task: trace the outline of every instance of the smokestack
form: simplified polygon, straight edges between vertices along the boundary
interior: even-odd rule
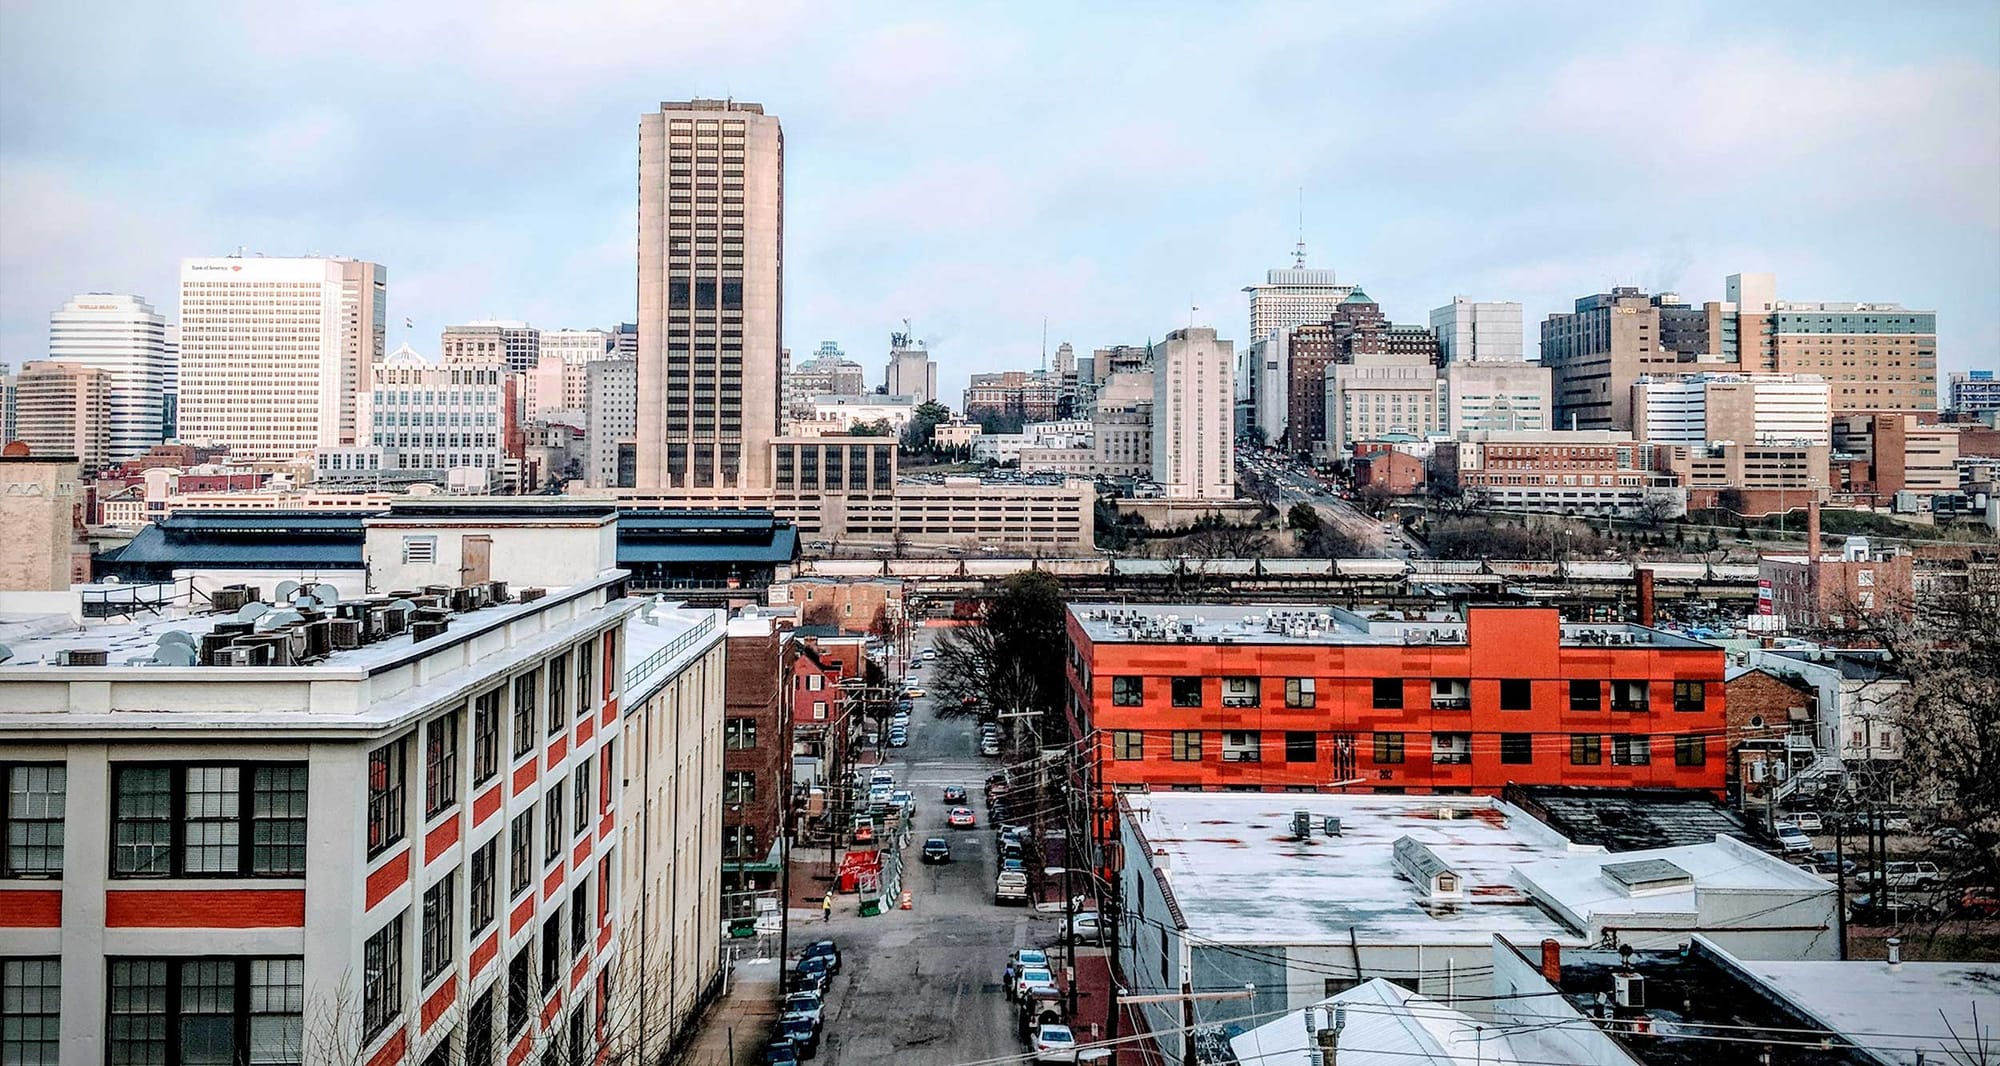
[[[1655,582],[1656,578],[1655,572],[1652,568],[1635,567],[1635,576],[1637,584],[1638,625],[1651,628],[1655,624],[1656,602]]]
[[[1553,938],[1546,938],[1541,943],[1541,974],[1553,986],[1560,987],[1561,971],[1561,946],[1559,941]]]
[[[1809,497],[1807,523],[1808,580],[1808,600],[1815,618],[1821,608],[1819,603],[1821,560],[1821,525],[1819,505],[1816,495]]]

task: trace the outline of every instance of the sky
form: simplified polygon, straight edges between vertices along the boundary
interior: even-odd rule
[[[798,359],[832,338],[879,383],[890,335],[907,318],[932,349],[948,401],[972,372],[1036,365],[1047,343],[1139,343],[1194,322],[1247,341],[1247,285],[1289,262],[1302,225],[1309,263],[1361,284],[1395,321],[1420,323],[1454,295],[1522,302],[1531,344],[1541,318],[1618,283],[1718,300],[1729,272],[1774,271],[1781,300],[1886,300],[1938,311],[1940,372],[2000,363],[2000,11],[1994,3],[1806,4],[1179,3],[1016,4],[570,3],[107,4],[0,0],[0,363],[45,357],[48,314],[76,291],[133,291],[173,318],[179,258],[233,252],[351,255],[387,266],[391,337],[435,358],[443,326],[481,318],[523,319],[545,328],[603,327],[635,318],[637,119],[663,100],[717,95],[758,102],[782,119],[787,147],[784,339]]]

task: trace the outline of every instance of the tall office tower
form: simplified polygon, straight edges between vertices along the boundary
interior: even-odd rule
[[[1234,497],[1233,457],[1234,444],[1233,343],[1218,339],[1214,328],[1194,327],[1170,332],[1153,353],[1154,395],[1152,409],[1152,475],[1168,499],[1230,499]]]
[[[631,487],[629,480],[620,477],[619,464],[620,446],[633,444],[637,423],[638,367],[633,359],[605,359],[586,364],[587,379],[586,432],[589,455],[585,481],[591,488]]]
[[[613,353],[621,356],[636,359],[638,350],[638,335],[636,323],[620,323],[613,333]]]
[[[1065,341],[1059,344],[1056,350],[1053,369],[1056,374],[1067,376],[1077,374],[1077,359],[1072,343]]]
[[[885,377],[885,392],[892,396],[911,396],[918,405],[936,400],[938,396],[937,383],[937,365],[930,358],[923,342],[907,333],[893,333]]]
[[[138,296],[88,292],[74,297],[50,316],[49,361],[56,363],[91,367],[105,371],[108,387],[108,460],[115,463],[144,453],[164,439],[164,396],[170,361],[165,348],[165,319]]]
[[[16,439],[16,392],[17,378],[6,364],[0,364],[0,446]]]
[[[1286,447],[1294,453],[1310,453],[1315,460],[1338,458],[1329,448],[1327,439],[1326,380],[1329,365],[1353,362],[1361,355],[1415,355],[1435,364],[1437,357],[1437,340],[1426,327],[1393,325],[1367,293],[1356,286],[1328,319],[1291,329],[1287,372]]]
[[[1264,443],[1275,446],[1284,434],[1289,406],[1290,347],[1292,330],[1279,330],[1256,340],[1245,348],[1239,359],[1237,398],[1240,407],[1247,402],[1248,408],[1239,419],[1260,430]]]
[[[180,348],[180,328],[178,323],[167,323],[164,328],[164,347],[166,358],[166,371],[163,381],[162,424],[163,438],[169,440],[177,439],[179,435],[178,428]]]
[[[1276,330],[1288,330],[1296,326],[1328,320],[1354,290],[1354,286],[1337,284],[1333,269],[1269,269],[1265,283],[1246,287],[1243,291],[1250,294],[1250,336],[1261,338]]]
[[[107,466],[111,436],[110,373],[102,368],[42,361],[26,363],[15,383],[16,437],[39,456],[75,456],[86,474]]]
[[[1438,340],[1440,362],[1446,364],[1456,361],[1520,361],[1524,359],[1522,306],[1517,302],[1475,301],[1455,296],[1451,304],[1434,309],[1430,315],[1431,330]]]
[[[1325,424],[1322,431],[1328,455],[1348,456],[1356,443],[1374,440],[1393,434],[1423,437],[1439,432],[1443,425],[1438,369],[1433,360],[1423,353],[1366,353],[1328,365],[1323,373]]]
[[[1577,299],[1573,313],[1551,313],[1541,325],[1541,362],[1552,371],[1555,429],[1632,430],[1631,387],[1640,375],[1739,369],[1724,340],[1722,304],[1710,303],[1700,308],[1690,307],[1672,293],[1649,295],[1634,287],[1616,287],[1612,291]]]
[[[485,365],[500,359],[510,373],[533,371],[539,362],[542,333],[523,321],[479,321],[447,327],[441,334],[442,362]]]
[[[1957,412],[1974,413],[2000,410],[2000,379],[1993,370],[1976,369],[1963,372],[1954,372],[1949,375],[1949,409]]]
[[[637,488],[766,492],[772,486],[770,441],[780,434],[783,252],[783,137],[779,120],[757,104],[719,100],[666,102],[639,122],[639,168]]]
[[[386,270],[377,264],[342,258],[223,257],[183,259],[181,272],[179,437],[188,441],[228,445],[234,458],[256,460],[288,459],[316,448],[357,444],[357,397],[372,386],[372,367],[382,360],[386,317]]]
[[[1644,442],[1698,445],[1727,442],[1742,444],[1829,444],[1831,440],[1830,385],[1817,374],[1700,374],[1660,378],[1642,376],[1632,387],[1632,414],[1636,438]]]
[[[1742,346],[1741,369],[1785,374],[1816,373],[1829,381],[1833,411],[1933,411],[1937,409],[1936,313],[1886,302],[1804,302],[1767,299],[1768,315],[1758,318],[1753,297],[1742,292],[1754,278],[1774,297],[1775,281],[1767,275],[1732,275],[1727,282],[1736,335]]]

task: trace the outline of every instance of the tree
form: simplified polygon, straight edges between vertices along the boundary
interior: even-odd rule
[[[938,657],[933,684],[942,697],[943,714],[952,714],[970,696],[993,707],[1001,715],[1015,714],[1039,721],[1041,739],[1055,738],[1065,726],[1061,714],[1066,686],[1062,650],[1067,640],[1064,602],[1059,581],[1043,571],[1026,571],[1007,577],[998,594],[985,605],[980,625],[946,631],[936,642]]]
[[[1638,507],[1638,516],[1649,529],[1657,529],[1668,519],[1673,517],[1683,509],[1675,497],[1675,493],[1650,491],[1643,495]]]
[[[893,428],[887,417],[870,421],[857,421],[851,424],[848,430],[849,435],[859,437],[889,437],[893,435]]]
[[[1324,523],[1317,509],[1307,502],[1300,502],[1295,504],[1288,510],[1286,518],[1287,527],[1305,536],[1309,537],[1321,529]]]
[[[935,431],[937,426],[949,420],[950,411],[937,401],[927,401],[915,409],[909,422],[905,427],[901,443],[906,452],[935,453]]]
[[[1260,426],[1253,423],[1246,428],[1241,439],[1261,449],[1266,445],[1266,434]]]

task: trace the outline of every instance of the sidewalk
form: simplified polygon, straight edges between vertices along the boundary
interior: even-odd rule
[[[709,1008],[693,1041],[677,1061],[675,1066],[751,1066],[762,1062],[762,1052],[778,1013],[778,984],[781,967],[772,960],[743,960],[734,965],[727,992]]]
[[[1106,1014],[1112,989],[1111,959],[1102,948],[1079,948],[1076,971],[1078,1006],[1076,1016],[1070,1020],[1079,1044],[1086,1044],[1107,1039],[1110,1035],[1105,1028]],[[1115,1066],[1148,1066],[1145,1049],[1151,1046],[1150,1040],[1131,1040],[1135,1033],[1145,1031],[1145,1020],[1136,1008],[1124,1008],[1118,1021],[1117,1037],[1123,1041],[1118,1045]]]

